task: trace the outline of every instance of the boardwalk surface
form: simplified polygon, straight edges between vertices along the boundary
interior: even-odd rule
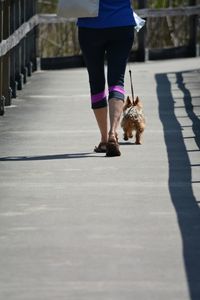
[[[5,116],[0,118],[0,300],[174,300],[200,300],[200,102],[200,59],[194,58],[131,65],[133,72],[135,91],[143,100],[148,125],[144,137],[144,144],[140,146],[123,142],[121,129],[120,138],[122,156],[115,158],[105,158],[103,154],[93,154],[93,147],[99,143],[99,135],[93,115],[90,109],[87,73],[85,69],[36,72],[10,108],[7,108]],[[128,93],[130,91],[127,73],[126,83]]]

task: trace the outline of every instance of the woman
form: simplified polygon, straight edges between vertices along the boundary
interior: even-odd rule
[[[98,17],[88,18],[79,18],[78,21],[80,46],[84,57],[89,76],[91,96],[91,106],[94,112],[101,134],[101,140],[98,146],[93,150],[96,152],[105,152],[107,157],[114,156],[120,156],[121,154],[119,147],[117,135],[117,129],[120,121],[120,117],[122,112],[124,99],[124,78],[126,66],[129,55],[134,39],[134,27],[136,24],[134,18],[130,0],[100,0],[99,13]],[[104,85],[106,84],[104,68],[104,64],[105,54],[107,61],[107,77],[108,93]],[[110,127],[108,132],[108,125],[107,116],[109,112]]]

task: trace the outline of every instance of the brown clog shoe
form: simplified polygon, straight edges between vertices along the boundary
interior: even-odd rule
[[[111,141],[108,141],[107,146],[106,156],[109,157],[121,156],[121,153],[119,149],[119,145],[117,141],[113,140],[109,140]]]
[[[97,146],[96,147],[95,145],[94,152],[99,153],[106,153],[107,149],[107,143],[99,142],[101,143]]]

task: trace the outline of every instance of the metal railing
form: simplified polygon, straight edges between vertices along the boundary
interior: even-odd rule
[[[17,90],[21,90],[23,86],[27,81],[27,76],[31,76],[33,70],[36,70],[36,54],[37,50],[36,43],[37,32],[35,27],[38,23],[38,17],[36,13],[37,0],[25,1],[27,0],[0,0],[0,115],[4,115],[4,106],[11,105],[11,99],[17,97]]]

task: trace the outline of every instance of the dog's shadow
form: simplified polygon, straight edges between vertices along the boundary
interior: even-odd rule
[[[138,146],[138,144],[136,144],[136,142],[131,141],[133,142],[129,141],[122,141],[124,142],[119,142],[119,145],[124,146]]]

